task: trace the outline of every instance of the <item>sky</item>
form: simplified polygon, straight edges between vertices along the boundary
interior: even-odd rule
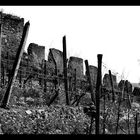
[[[24,18],[25,22],[29,21],[30,25],[29,32],[26,44],[26,50],[30,43],[36,43],[45,46],[46,56],[47,59],[48,49],[53,47],[62,51],[63,49],[62,43],[62,39],[64,35],[66,36],[67,54],[68,57],[73,56],[79,57],[85,60],[87,59],[90,65],[97,66],[97,54],[103,54],[102,63],[103,61],[102,70],[102,74],[106,73],[109,69],[117,76],[117,80],[126,79],[131,82],[136,83],[140,82],[140,6],[0,6],[0,10],[1,10],[5,13],[9,13]]]

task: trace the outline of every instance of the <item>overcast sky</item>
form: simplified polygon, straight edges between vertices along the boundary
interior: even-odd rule
[[[75,56],[83,58],[88,60],[90,65],[94,65],[97,66],[97,54],[103,54],[103,64],[106,64],[107,68],[103,67],[103,74],[110,69],[114,72],[118,73],[117,79],[120,80],[120,76],[123,74],[125,79],[127,79],[131,82],[140,82],[140,19],[140,6],[0,6],[4,13],[8,13],[16,15],[24,18],[25,22],[30,21],[30,27],[27,41],[26,48],[28,47],[29,43],[36,43],[45,46],[46,50],[46,56],[49,48],[54,48],[58,49],[62,51],[62,36],[66,35],[68,57],[71,56]]]

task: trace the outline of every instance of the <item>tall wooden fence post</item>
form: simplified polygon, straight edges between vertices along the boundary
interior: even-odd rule
[[[64,82],[66,97],[66,105],[69,105],[69,101],[68,92],[68,83],[67,79],[68,81],[67,76],[67,58],[66,45],[66,36],[64,36],[63,39],[63,66],[64,78]]]
[[[116,101],[115,100],[115,96],[114,89],[113,81],[112,77],[111,70],[109,70],[109,74],[110,80],[112,91],[112,102]]]
[[[126,91],[127,97],[126,102],[127,100],[128,109],[132,108],[131,107],[130,92],[129,94],[130,90],[129,89],[129,84],[128,80],[125,81]]]
[[[2,85],[1,80],[1,67],[2,59],[1,55],[2,43],[2,12],[0,12],[0,87]]]
[[[1,66],[2,66],[2,70],[1,68],[2,72],[2,81],[1,79],[2,89],[4,87],[5,83],[5,74],[4,61]]]
[[[96,119],[95,124],[95,128],[96,126],[95,130],[95,134],[97,134],[98,136],[99,132],[100,118],[100,98],[101,92],[102,78],[102,72],[101,74],[102,70],[102,54],[98,54],[97,56],[98,60],[98,70],[97,75],[96,90],[96,117],[95,121]]]
[[[138,134],[138,113],[136,111],[135,121],[135,125],[134,130],[135,128],[135,134]]]
[[[44,75],[45,79],[44,80],[44,92],[48,91],[47,90],[46,77],[47,72],[46,69],[46,60],[44,60]]]
[[[7,61],[6,62],[6,75],[9,83],[10,76],[10,72],[9,59],[9,53],[7,49],[6,57]]]
[[[19,47],[17,51],[15,60],[13,66],[11,73],[10,81],[9,82],[4,96],[2,100],[1,106],[0,107],[3,108],[7,108],[7,106],[9,102],[10,96],[12,91],[13,85],[15,78],[16,78],[20,63],[21,58],[25,47],[25,43],[27,38],[28,33],[30,24],[31,23],[27,22],[24,27],[22,36]]]
[[[106,97],[104,93],[103,100],[104,100],[103,107],[104,105],[103,110],[104,111],[103,118],[103,134],[105,134],[105,123],[106,117],[105,119],[106,114],[105,110],[106,108],[106,104],[105,106],[106,101]]]
[[[92,84],[91,79],[89,68],[88,60],[85,60],[86,72],[87,77],[89,82],[91,95],[91,99],[94,104],[95,104],[95,96],[93,92],[93,88]]]

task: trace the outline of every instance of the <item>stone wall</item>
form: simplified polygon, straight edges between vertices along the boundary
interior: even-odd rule
[[[3,80],[2,80],[3,85],[7,83],[7,82],[10,77],[10,72],[13,66],[13,61],[14,63],[16,53],[20,43],[22,36],[24,25],[24,18],[16,17],[18,16],[13,16],[13,15],[0,12],[0,16],[1,32],[1,64],[1,75]],[[4,58],[6,59],[4,62]]]
[[[19,18],[19,17],[8,14],[2,13],[2,21],[1,19],[2,27],[2,34],[1,32],[2,38],[2,56],[5,56],[7,53],[8,50],[10,56],[14,57],[17,51],[18,47],[19,46],[22,35],[24,24],[24,18]]]
[[[43,60],[45,60],[45,46],[41,46],[37,44],[33,43],[30,43],[27,50],[28,51],[28,55],[29,55],[32,62],[33,62],[33,66],[39,68],[40,68]]]
[[[76,74],[77,78],[81,79],[79,78],[83,78],[84,75],[83,70],[83,59],[82,58],[78,58],[78,57],[71,56],[69,59],[68,66],[69,72],[72,73],[73,73],[76,68]]]
[[[49,51],[48,58],[48,62],[53,63],[55,66],[53,59],[54,58],[57,65],[58,73],[59,74],[63,74],[63,52],[59,50],[54,48],[50,48]]]
[[[96,86],[97,76],[97,74],[98,68],[94,66],[90,65],[89,64],[89,68],[91,79],[91,81],[94,86]]]
[[[46,61],[46,75],[50,75],[51,76],[55,74],[55,68],[54,64],[48,61]]]
[[[43,75],[46,69],[46,75],[50,75],[51,76],[55,75],[55,65],[54,60],[55,60],[57,67],[58,74],[63,80],[63,52],[57,49],[53,48],[49,48],[48,58],[49,59],[45,60],[45,46],[42,46],[35,43],[30,43],[27,50],[27,54],[25,51],[23,54],[20,66],[20,69],[24,72],[21,74],[25,75],[25,78],[27,78],[27,71],[31,72],[28,74],[32,73],[32,70],[36,68],[36,69],[40,71],[41,71]],[[2,16],[2,20],[0,23],[2,23],[2,58],[7,57],[7,51],[9,56],[8,60],[9,59],[13,59],[14,60],[15,55],[19,46],[24,26],[24,18],[21,18],[7,14],[3,14]],[[72,85],[75,85],[81,88],[77,88],[77,89],[81,89],[85,87],[80,83],[84,82],[88,82],[86,80],[87,78],[83,71],[83,59],[78,57],[71,56],[69,57],[71,58],[67,59],[68,73],[68,78],[70,79],[76,68],[76,78],[81,80],[75,82],[74,80],[75,80],[73,77],[72,81]],[[97,78],[97,67],[90,65],[89,64],[89,69],[93,86],[97,85],[96,84]],[[109,74],[105,74],[103,80],[103,85],[107,88],[111,89]],[[117,88],[117,83],[116,76],[112,75],[113,80],[114,88]],[[64,91],[64,83],[62,79],[61,81],[60,88]],[[63,91],[61,94],[64,94],[63,99],[59,102],[65,102],[65,95]],[[53,80],[48,82],[48,84],[53,85]],[[7,66],[9,67],[12,63],[8,62],[6,68]],[[69,88],[71,86],[69,80],[68,79],[68,84]],[[28,67],[32,67],[29,70]],[[45,69],[45,65],[46,63],[46,67]],[[19,77],[19,72],[18,75]]]

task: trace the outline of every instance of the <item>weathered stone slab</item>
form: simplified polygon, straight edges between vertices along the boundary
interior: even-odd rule
[[[33,66],[39,68],[40,68],[41,65],[43,60],[45,59],[45,46],[41,46],[37,44],[33,43],[30,43],[27,50],[29,55],[30,55],[30,59],[32,63]]]
[[[55,67],[54,64],[48,61],[45,61],[46,65],[46,75],[50,75],[50,76],[54,75],[55,71]]]
[[[103,84],[106,88],[111,89],[111,84],[109,74],[105,74],[103,78]],[[112,74],[112,78],[113,84],[114,89],[117,89],[117,80],[116,76]]]
[[[54,48],[50,48],[49,50],[48,59],[49,62],[54,64],[55,66],[53,59],[53,57],[57,65],[58,73],[59,74],[63,74],[63,52],[59,50]],[[52,55],[51,53],[52,51]]]
[[[68,66],[69,72],[72,73],[73,73],[76,68],[76,77],[79,78],[83,78],[84,74],[83,73],[83,59],[81,58],[76,57],[72,56],[69,58]]]
[[[97,76],[98,68],[94,66],[90,65],[89,66],[90,75],[91,77],[91,81],[94,86],[96,86]]]
[[[133,94],[135,96],[140,96],[140,88],[138,87],[134,87]]]
[[[132,84],[127,80],[121,80],[118,84],[119,89],[122,91],[123,89],[124,88],[124,91],[127,92],[131,93],[132,91]],[[124,86],[124,87],[123,87],[123,86]]]
[[[24,18],[22,18],[8,14],[2,13],[2,21],[1,19],[2,27],[2,56],[5,56],[8,50],[10,56],[15,56],[21,40],[24,24]]]

